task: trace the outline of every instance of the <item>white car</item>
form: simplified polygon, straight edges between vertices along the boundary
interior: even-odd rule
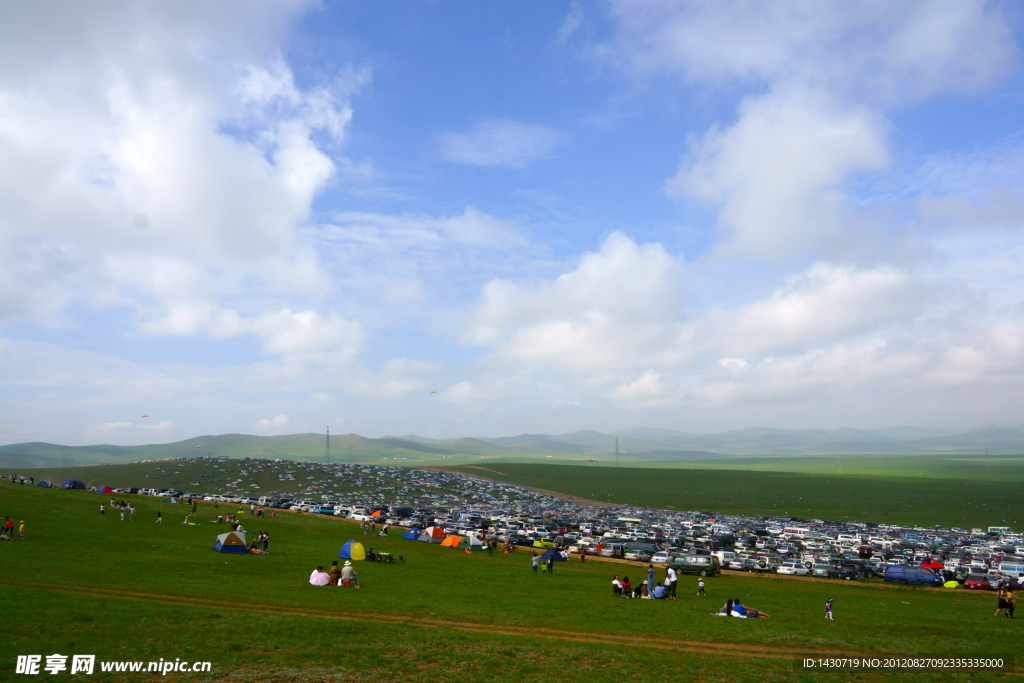
[[[776,573],[782,575],[808,576],[810,572],[803,564],[796,562],[787,562],[778,566]]]
[[[668,564],[671,560],[671,555],[667,552],[661,551],[654,554],[650,559],[650,563],[661,563]]]

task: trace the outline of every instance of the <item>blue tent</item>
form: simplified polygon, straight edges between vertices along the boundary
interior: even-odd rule
[[[67,479],[59,486],[63,489],[74,489],[85,490],[86,488],[85,484],[79,480],[71,479]]]
[[[339,553],[338,557],[342,559],[359,560],[366,560],[366,554],[365,550],[360,542],[351,540],[344,544]]]
[[[551,559],[556,562],[565,561],[565,559],[560,552],[555,550],[553,548],[548,550],[540,556],[540,560],[545,561]]]
[[[230,532],[216,536],[218,537],[213,548],[216,552],[229,553],[244,554],[248,552],[244,532]]]
[[[415,527],[406,532],[402,537],[403,539],[412,540],[418,540],[421,532],[422,531]]]
[[[53,485],[47,480],[41,480],[36,486],[38,487],[51,488]]]

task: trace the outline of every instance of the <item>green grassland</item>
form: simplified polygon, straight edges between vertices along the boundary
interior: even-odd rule
[[[992,618],[993,599],[973,592],[728,574],[709,580],[709,598],[695,598],[691,578],[683,577],[678,602],[625,600],[610,596],[610,575],[643,571],[594,561],[557,564],[553,575],[534,575],[526,554],[493,557],[391,538],[363,537],[356,525],[340,520],[280,512],[275,520],[242,516],[247,530],[269,530],[271,553],[265,556],[219,554],[210,550],[216,534],[226,529],[210,520],[228,507],[202,504],[196,526],[180,524],[186,511],[153,498],[132,497],[139,511],[134,522],[99,514],[100,495],[22,486],[0,481],[0,512],[27,523],[25,541],[1,542],[0,606],[6,637],[0,640],[0,679],[11,679],[17,654],[95,654],[99,660],[187,659],[213,661],[212,674],[170,674],[167,680],[300,681],[328,680],[519,681],[575,674],[588,681],[705,679],[712,680],[850,680],[850,673],[795,672],[793,658],[802,654],[999,654],[1015,652],[1020,641],[1019,622]],[[362,590],[306,586],[312,567],[329,564],[345,541],[353,538],[405,558],[404,565],[357,563]],[[744,621],[708,615],[731,596],[773,615],[771,620]],[[904,672],[902,680],[998,680],[997,673]],[[827,598],[836,599],[836,622],[824,622],[820,609]],[[856,673],[854,680],[891,680],[891,674]],[[77,680],[126,680],[97,673]],[[163,511],[164,524],[154,524],[157,510]]]
[[[587,499],[647,507],[747,515],[785,515],[836,520],[869,521],[886,524],[962,527],[1015,524],[1022,511],[1020,504],[1021,485],[1024,480],[1024,461],[1005,459],[997,472],[990,473],[970,460],[957,461],[913,458],[893,459],[916,461],[880,474],[812,473],[747,470],[617,467],[503,463],[445,468],[469,474],[559,492]]]

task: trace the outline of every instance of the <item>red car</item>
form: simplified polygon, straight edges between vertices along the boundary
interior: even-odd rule
[[[976,590],[991,590],[991,585],[988,576],[984,574],[969,574],[964,582],[964,588]]]

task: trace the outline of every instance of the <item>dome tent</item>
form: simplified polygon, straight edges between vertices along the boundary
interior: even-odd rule
[[[410,540],[418,540],[421,533],[420,529],[413,527],[402,536],[403,539]]]
[[[86,490],[86,487],[84,483],[78,480],[72,479],[67,479],[61,484],[60,488],[65,489],[69,489]]]
[[[366,554],[363,546],[359,541],[350,540],[343,545],[339,553],[338,557],[342,559],[346,559],[358,561],[366,559]]]
[[[213,549],[218,552],[227,553],[244,554],[248,552],[245,536],[245,532],[229,532],[217,536]]]
[[[115,492],[108,486],[103,486],[103,487],[98,488],[97,493],[105,495],[108,494],[112,494]]]

